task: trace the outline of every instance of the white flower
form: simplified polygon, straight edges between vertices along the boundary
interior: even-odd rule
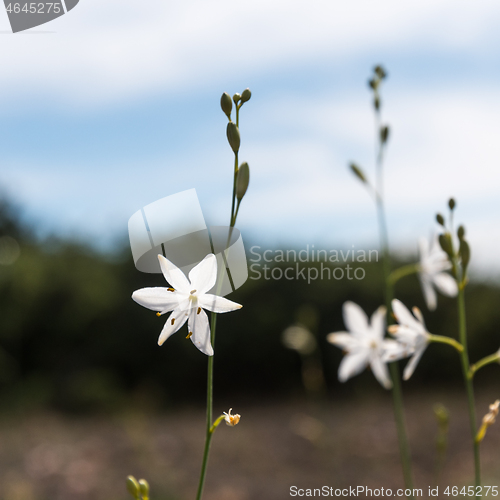
[[[437,305],[437,296],[434,287],[438,289],[443,294],[452,297],[457,295],[458,291],[458,287],[456,282],[453,277],[444,271],[449,270],[451,265],[446,254],[440,247],[437,238],[433,238],[431,244],[424,238],[419,239],[420,259],[420,263],[419,276],[424,296],[427,306],[430,310],[435,310]]]
[[[203,309],[218,313],[228,312],[241,308],[241,305],[224,298],[206,293],[215,285],[217,277],[217,263],[216,258],[213,254],[209,254],[189,272],[189,280],[180,269],[162,255],[158,255],[161,269],[166,280],[173,288],[156,287],[139,289],[132,294],[132,299],[141,305],[157,312],[158,316],[172,311],[159,337],[158,344],[161,345],[188,321],[188,337],[199,350],[205,354],[210,356],[214,354],[210,339],[210,331],[208,317]]]
[[[393,312],[399,324],[389,326],[388,330],[397,340],[397,345],[392,349],[388,351],[387,355],[389,360],[401,359],[413,355],[405,368],[403,375],[403,380],[408,380],[413,373],[430,340],[430,336],[426,329],[423,317],[421,311],[416,307],[412,308],[413,316],[403,303],[395,298],[392,302]]]
[[[340,381],[344,382],[353,376],[359,373],[369,365],[374,375],[384,388],[390,389],[392,385],[385,359],[386,351],[392,348],[396,341],[384,339],[386,309],[382,306],[378,308],[372,316],[370,324],[364,311],[356,304],[352,302],[345,302],[343,308],[344,323],[349,332],[338,332],[329,334],[326,339],[331,343],[345,350],[346,354],[340,365],[338,376]]]

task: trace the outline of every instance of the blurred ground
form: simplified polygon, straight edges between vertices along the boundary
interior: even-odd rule
[[[0,493],[2,500],[126,500],[125,477],[129,474],[146,478],[152,483],[152,500],[182,500],[195,498],[204,437],[204,409],[185,409],[169,414],[147,415],[139,411],[122,415],[74,417],[48,413],[25,416],[2,416],[0,423]],[[397,488],[402,486],[390,395],[379,390],[374,396],[321,404],[305,401],[288,403],[241,405],[233,409],[242,415],[240,424],[233,429],[222,424],[214,437],[204,500],[273,500],[290,498],[289,489],[292,485],[302,488],[341,487],[362,485],[373,488]],[[460,390],[441,393],[406,395],[407,418],[414,460],[416,485],[424,489],[424,498],[429,485],[434,485],[437,426],[433,411],[434,403],[443,403],[450,411],[449,449],[440,484],[461,486],[471,484],[472,466],[465,399]],[[484,485],[500,485],[500,423],[490,428],[482,447]],[[491,402],[500,396],[500,392],[489,391],[477,394],[478,419],[482,417]],[[215,414],[226,409],[216,403]]]

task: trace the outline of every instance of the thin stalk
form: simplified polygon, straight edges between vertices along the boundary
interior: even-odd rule
[[[477,371],[485,366],[489,364],[496,363],[500,363],[500,351],[496,353],[486,357],[482,359],[470,367],[469,376],[472,380],[474,376]]]
[[[412,264],[409,264],[396,269],[389,274],[388,279],[389,282],[393,287],[398,280],[409,275],[418,273],[420,270],[420,265],[416,263]]]
[[[380,116],[380,112],[376,110],[376,135],[379,144],[378,149],[376,165],[376,180],[377,184],[376,189],[377,194],[376,201],[380,240],[380,244],[382,251],[382,262],[385,286],[385,302],[387,310],[388,324],[390,320],[391,303],[393,298],[393,286],[390,280],[391,273],[388,235],[385,212],[383,191],[383,158],[384,146],[380,138],[381,121]],[[391,363],[389,366],[390,373],[393,385],[392,390],[394,414],[395,418],[398,437],[399,448],[405,486],[408,489],[412,492],[408,498],[413,499],[413,485],[411,461],[411,455],[407,435],[404,414],[400,372],[399,367],[397,363]]]
[[[476,434],[477,430],[475,410],[474,389],[472,379],[469,375],[470,371],[467,344],[466,314],[465,307],[464,287],[460,287],[457,300],[458,304],[459,339],[464,348],[461,354],[462,369],[467,397],[470,423],[470,427],[473,445],[476,494],[477,492],[477,487],[481,485],[480,458],[480,453],[479,444],[476,440]],[[478,499],[477,493],[475,498]]]
[[[460,353],[461,353],[465,350],[464,349],[463,345],[458,342],[454,339],[449,337],[429,334],[429,342],[431,342],[447,344],[453,347]]]
[[[204,452],[196,500],[201,500],[205,479],[212,436],[213,436],[212,425],[213,391],[213,372],[214,356],[209,356],[208,363],[207,386],[207,401],[206,424],[206,435]],[[211,315],[211,344],[214,345],[216,329],[216,313],[212,312]]]

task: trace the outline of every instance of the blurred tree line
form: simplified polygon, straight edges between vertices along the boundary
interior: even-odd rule
[[[30,229],[18,222],[16,207],[4,200],[0,204],[0,237],[12,237],[19,243],[20,256],[12,265],[0,265],[0,410],[49,408],[71,411],[105,411],[135,406],[163,409],[179,404],[203,403],[206,379],[206,358],[186,338],[185,327],[159,348],[156,341],[165,319],[131,301],[133,290],[147,286],[165,286],[164,276],[143,274],[135,269],[128,245],[114,255],[104,255],[76,242],[51,240],[37,243]],[[216,396],[230,395],[235,402],[242,398],[284,398],[303,394],[301,370],[304,359],[282,344],[282,332],[291,325],[305,322],[315,336],[329,394],[336,397],[381,390],[368,372],[342,385],[337,382],[337,370],[343,353],[325,341],[326,334],[344,329],[341,312],[343,302],[350,300],[360,304],[369,315],[383,302],[381,267],[373,263],[355,263],[366,271],[365,279],[295,280],[257,278],[255,271],[244,286],[229,297],[245,306],[241,311],[219,316],[216,345],[215,372]],[[468,287],[467,308],[472,362],[500,348],[500,288],[491,284],[473,283]],[[461,384],[459,359],[453,349],[440,345],[431,345],[411,380],[404,385],[411,391],[426,385]],[[398,282],[395,295],[409,306],[417,305],[423,310],[429,332],[456,337],[457,324],[455,300],[440,296],[437,312],[426,311],[417,276],[410,276]],[[488,367],[476,375],[480,384],[498,382],[498,368]],[[320,267],[320,263],[301,263],[301,267]],[[323,262],[323,266],[337,267],[341,264]],[[286,267],[296,263],[267,264]]]

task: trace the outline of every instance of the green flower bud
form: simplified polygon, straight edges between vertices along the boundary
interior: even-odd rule
[[[250,100],[251,96],[251,92],[248,88],[244,90],[241,95],[241,102],[244,103]]]
[[[140,479],[139,482],[140,492],[142,496],[143,500],[149,500],[149,490],[150,490],[148,482],[144,479]]]
[[[233,96],[233,100],[236,105],[241,99],[241,95],[239,93],[235,93]]]
[[[389,134],[389,127],[387,126],[383,126],[385,127],[381,127],[380,132],[380,139],[383,144],[384,144],[387,142]]]
[[[352,163],[350,164],[350,168],[355,175],[364,183],[368,182],[363,172],[362,171],[356,164]]]
[[[233,122],[229,122],[227,126],[227,138],[230,145],[234,153],[236,153],[239,151],[240,143],[240,135],[238,127]]]
[[[456,205],[454,198],[450,198],[449,202],[448,203],[450,210],[454,210],[454,209]]]
[[[436,220],[438,223],[439,224],[444,227],[445,225],[444,217],[439,213],[436,216]]]
[[[444,234],[440,234],[439,237],[439,243],[443,251],[451,258],[452,258],[453,254],[453,249],[451,236],[448,232]]]
[[[238,200],[241,200],[244,196],[247,190],[249,183],[249,176],[250,176],[248,163],[245,162],[240,165],[237,175],[236,188],[236,195]]]
[[[382,80],[382,79],[386,78],[387,74],[383,67],[379,65],[377,65],[374,69],[375,74]]]
[[[132,496],[137,500],[140,500],[140,488],[139,484],[135,478],[135,477],[131,475],[127,477],[126,483],[127,489]]]
[[[378,111],[380,107],[380,100],[378,96],[377,95],[374,99],[374,108]]]
[[[369,87],[374,90],[376,90],[378,86],[378,82],[374,79],[372,79],[368,81]]]
[[[461,263],[463,272],[465,275],[467,267],[470,261],[470,247],[466,240],[464,239],[460,240],[459,254],[461,258]]]
[[[463,239],[465,235],[465,229],[463,225],[460,225],[457,231],[457,235],[459,239],[459,240],[463,240]]]
[[[228,93],[223,93],[220,102],[221,108],[222,110],[230,120],[231,117],[232,106],[232,102],[231,98]]]
[[[444,427],[448,425],[449,421],[449,413],[447,409],[444,405],[440,404],[436,404],[434,408],[434,412],[439,425]]]

